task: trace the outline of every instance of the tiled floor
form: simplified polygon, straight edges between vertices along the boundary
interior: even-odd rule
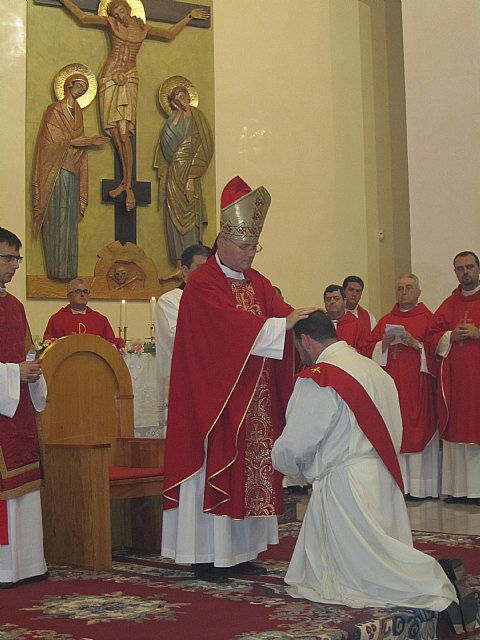
[[[412,529],[423,531],[431,531],[451,533],[459,533],[476,535],[480,535],[480,506],[458,504],[448,504],[441,500],[427,500],[420,502],[407,503],[408,512]],[[297,506],[297,517],[302,520],[308,500],[308,496],[302,496],[301,501]]]
[[[447,504],[443,501],[439,500],[426,500],[421,502],[407,503],[409,516],[412,529],[417,530],[480,535],[480,506],[457,504]]]

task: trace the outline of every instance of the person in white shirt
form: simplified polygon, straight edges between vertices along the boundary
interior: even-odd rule
[[[179,308],[183,290],[190,274],[197,268],[206,262],[210,252],[210,247],[199,243],[190,246],[183,251],[181,258],[181,270],[183,281],[180,286],[164,294],[158,299],[155,310],[155,318],[156,360],[159,394],[159,417],[160,437],[165,439],[166,433],[168,410],[168,399],[170,383],[170,370]]]

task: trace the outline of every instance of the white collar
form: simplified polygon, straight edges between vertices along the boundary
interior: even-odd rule
[[[468,291],[464,291],[462,288],[461,290],[463,296],[468,297],[475,294],[476,293],[480,290],[480,282],[479,284],[474,290]]]
[[[217,252],[215,255],[215,257],[220,268],[226,277],[236,279],[245,279],[243,272],[239,272],[231,269],[222,263],[220,260]]]

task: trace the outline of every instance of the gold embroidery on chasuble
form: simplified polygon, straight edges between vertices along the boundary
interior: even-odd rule
[[[263,369],[240,431],[240,435],[245,438],[245,517],[271,516],[275,514],[273,475],[274,471],[271,464],[271,452],[275,439],[271,411],[271,394],[270,387],[272,375],[271,362],[265,358]],[[237,308],[260,316],[262,311],[255,299],[255,295],[252,285],[246,280],[238,280],[230,279],[231,285]]]

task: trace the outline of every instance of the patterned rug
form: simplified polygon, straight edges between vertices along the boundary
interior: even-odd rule
[[[146,640],[160,638],[164,640],[400,640],[435,640],[437,614],[413,609],[370,609],[356,610],[338,606],[329,606],[290,598],[285,592],[283,578],[300,526],[299,522],[281,525],[281,543],[261,556],[260,561],[268,570],[268,575],[232,580],[229,584],[214,586],[193,579],[189,567],[176,566],[161,556],[123,552],[116,554],[112,571],[95,572],[61,567],[50,567],[49,581],[27,584],[14,589],[0,591],[0,640],[31,640],[40,638],[50,640]],[[461,558],[467,568],[469,587],[480,590],[480,537],[473,536],[415,532],[414,537],[416,547],[437,557]],[[437,637],[441,640],[450,640],[455,637],[480,638],[480,629],[463,636],[454,636],[440,619]]]

